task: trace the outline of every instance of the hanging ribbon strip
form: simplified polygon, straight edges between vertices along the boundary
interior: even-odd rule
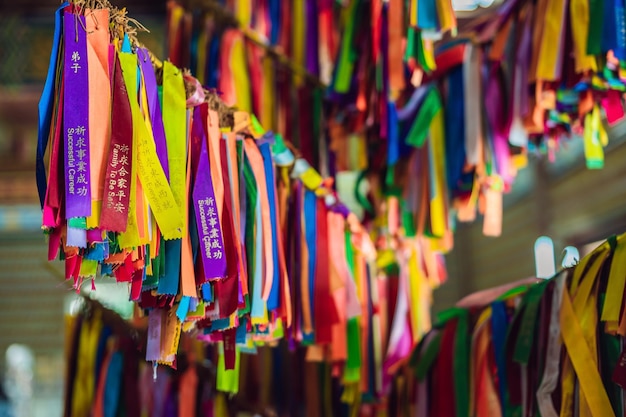
[[[412,352],[410,362],[395,376],[393,395],[389,400],[390,408],[411,410],[409,415],[422,416],[436,415],[455,416],[513,416],[520,415],[565,416],[579,415],[598,416],[620,416],[624,414],[623,390],[626,386],[624,355],[624,343],[626,339],[626,322],[624,314],[624,286],[626,274],[626,235],[610,238],[570,269],[564,270],[547,280],[528,280],[470,295],[454,308],[440,313],[432,329]]]

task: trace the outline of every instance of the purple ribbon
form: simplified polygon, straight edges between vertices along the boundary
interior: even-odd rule
[[[65,140],[64,145],[64,164],[66,207],[66,218],[87,217],[91,215],[90,161],[89,148],[89,84],[87,54],[87,43],[84,18],[65,11],[64,16],[64,103],[63,136]]]
[[[81,229],[68,226],[67,229],[67,240],[66,242],[67,246],[81,248],[87,248],[87,233],[85,229]]]
[[[150,57],[146,48],[138,48],[137,55],[144,78],[153,134],[157,155],[166,176],[169,182],[169,172],[167,148],[161,109],[158,95],[156,78]]]
[[[503,179],[507,184],[511,184],[513,179],[510,173],[508,138],[508,131],[505,131],[506,127],[504,110],[505,108],[505,103],[501,93],[503,89],[500,81],[498,64],[494,64],[489,73],[486,83],[485,94],[488,99],[485,102],[487,118],[489,124],[491,128],[496,171]]]
[[[430,84],[426,84],[428,85],[423,85],[414,90],[410,98],[403,108],[397,109],[397,117],[399,121],[405,121],[410,117],[415,117],[415,113],[423,101],[423,100],[430,88]]]
[[[150,310],[148,321],[148,329],[146,353],[146,361],[156,361],[160,360],[161,354],[161,345],[162,313],[162,309],[154,309]]]
[[[194,206],[201,253],[206,280],[220,279],[226,277],[226,257],[222,232],[219,220],[218,209],[212,182],[210,175],[210,166],[207,148],[206,140],[202,140],[202,145],[193,193]]]
[[[315,75],[319,74],[319,62],[318,51],[319,47],[317,42],[318,38],[318,24],[319,14],[317,5],[315,0],[307,0],[305,5],[306,31],[306,37],[305,41],[306,49],[306,67],[309,72]]]

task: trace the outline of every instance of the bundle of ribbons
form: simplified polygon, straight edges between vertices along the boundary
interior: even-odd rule
[[[331,2],[318,0],[290,3],[269,0],[252,9],[249,1],[171,1],[168,11],[169,50],[179,66],[190,68],[203,82],[220,90],[227,103],[243,103],[268,126],[294,140],[321,172],[331,174],[344,201],[363,221],[375,221],[383,241],[401,237],[425,236],[436,251],[447,252],[453,245],[452,233],[457,222],[473,221],[482,214],[484,235],[501,235],[503,193],[510,191],[519,169],[527,165],[528,153],[545,153],[551,160],[571,136],[582,136],[588,168],[602,168],[608,137],[604,120],[611,124],[623,119],[624,59],[623,5],[606,2],[509,0],[481,17],[460,23],[460,32],[449,0]]]
[[[121,415],[132,417],[148,416],[163,417],[227,416],[237,411],[253,412],[257,415],[266,415],[263,411],[220,394],[215,389],[215,370],[207,365],[206,359],[211,357],[211,352],[203,348],[202,342],[186,336],[181,343],[181,364],[177,370],[166,368],[153,368],[143,360],[142,355],[145,345],[147,320],[138,320],[131,323],[125,321],[114,312],[95,301],[81,298],[81,307],[75,314],[66,316],[66,383],[63,415],[67,417],[95,416],[106,417]]]
[[[386,395],[395,367],[430,326],[431,289],[446,275],[440,257],[426,239],[393,240],[394,250],[377,251],[361,221],[339,199],[331,177],[323,178],[283,136],[265,130],[254,115],[229,107],[213,92],[202,87],[200,81],[168,61],[161,62],[139,43],[135,35],[141,26],[105,1],[64,3],[56,12],[56,26],[48,76],[39,106],[40,126],[37,153],[37,177],[43,213],[43,228],[48,238],[50,260],[59,259],[65,262],[65,276],[79,291],[87,281],[95,291],[98,276],[110,276],[129,287],[129,298],[136,302],[138,314],[148,318],[145,360],[177,368],[180,336],[188,333],[219,348],[217,364],[217,389],[235,394],[239,388],[240,353],[255,353],[258,346],[275,346],[282,340],[291,349],[305,347],[307,361],[331,364],[333,375],[345,388],[344,401],[358,407],[363,396],[373,403]]]
[[[560,415],[611,416],[624,416],[626,376],[626,315],[624,305],[624,294],[626,279],[626,235],[610,238],[579,262],[575,267],[561,271],[549,280],[528,279],[520,283],[476,293],[459,302],[456,307],[442,313],[431,331],[424,337],[394,381],[394,387],[390,402],[397,415],[426,416],[556,416]]]

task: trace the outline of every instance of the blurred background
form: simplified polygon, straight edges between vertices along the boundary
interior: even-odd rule
[[[34,176],[37,133],[37,105],[47,70],[53,30],[53,14],[58,2],[41,0],[2,1],[0,5],[0,298],[0,373],[4,380],[4,393],[0,393],[0,403],[5,395],[13,401],[15,417],[61,416],[63,386],[64,312],[71,310],[76,295],[62,279],[61,264],[47,263],[46,242],[40,229],[41,215],[38,203]],[[447,259],[449,280],[435,295],[434,311],[439,311],[452,305],[464,295],[477,290],[531,276],[535,273],[533,247],[536,238],[545,235],[553,239],[558,259],[565,245],[573,245],[584,253],[599,240],[626,230],[626,123],[611,128],[604,170],[590,171],[585,166],[581,139],[576,138],[565,144],[554,162],[531,155],[527,168],[519,175],[512,192],[506,196],[502,237],[495,239],[482,236],[482,224],[459,225],[454,249]],[[124,0],[123,6],[152,32],[140,35],[140,40],[159,56],[163,56],[164,45],[165,1],[145,0]],[[490,9],[477,8],[479,1],[459,0],[456,5],[466,18],[489,13]],[[98,292],[103,298],[120,291],[116,284],[98,284]],[[0,404],[0,417],[4,415]]]

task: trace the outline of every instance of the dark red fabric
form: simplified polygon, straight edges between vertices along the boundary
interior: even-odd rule
[[[429,417],[456,417],[455,405],[453,391],[453,387],[450,382],[454,380],[454,371],[453,367],[454,361],[454,346],[456,330],[458,322],[456,319],[448,322],[443,331],[439,353],[432,369],[430,373],[432,390],[430,394],[429,413]]]
[[[315,280],[314,314],[315,336],[317,344],[325,344],[332,342],[332,326],[338,322],[338,314],[331,294],[330,281],[328,241],[327,209],[322,199],[317,199],[317,248],[316,257]]]
[[[105,179],[105,185],[100,222],[100,228],[111,231],[122,232],[126,230],[129,215],[130,191],[130,185],[125,191],[124,196],[120,198],[114,197],[115,201],[121,203],[121,210],[106,203],[109,196],[109,182],[116,184],[119,171],[117,167],[112,167],[114,155],[119,155],[119,150],[113,151],[118,147],[128,147],[127,153],[129,164],[129,173],[125,176],[128,180],[129,184],[132,178],[134,169],[132,165],[132,139],[133,131],[131,107],[123,76],[119,59],[116,55],[113,82],[112,98],[114,111],[111,117],[111,138],[110,151],[107,160]]]

